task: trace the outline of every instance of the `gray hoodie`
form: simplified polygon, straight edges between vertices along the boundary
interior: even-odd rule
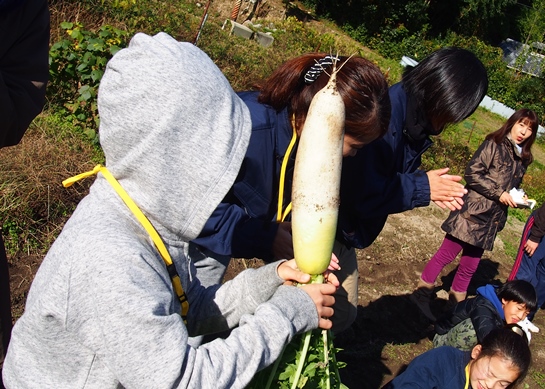
[[[99,89],[100,139],[106,158],[106,166],[152,223],[164,241],[179,274],[190,304],[187,327],[180,317],[180,303],[175,295],[164,263],[147,233],[100,172],[87,196],[83,199],[44,259],[29,292],[24,315],[16,322],[3,371],[6,388],[243,388],[257,371],[272,363],[296,333],[315,328],[318,323],[317,311],[310,297],[298,288],[283,285],[276,271],[278,263],[243,272],[231,282],[205,289],[194,276],[194,268],[186,257],[188,241],[195,238],[214,209],[232,185],[244,156],[250,134],[250,116],[244,104],[233,92],[228,82],[207,55],[191,44],[178,42],[163,32],[153,37],[137,33],[128,47],[116,54],[108,64]],[[188,345],[188,337],[235,327],[227,339],[218,339],[194,349]]]

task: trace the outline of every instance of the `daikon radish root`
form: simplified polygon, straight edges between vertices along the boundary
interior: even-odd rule
[[[333,62],[333,71],[326,86],[316,93],[312,100],[302,129],[295,163],[292,190],[292,235],[295,260],[299,269],[312,275],[310,283],[323,283],[323,274],[330,264],[337,224],[344,135],[345,111],[344,103],[336,87],[336,75],[339,70]],[[279,387],[304,388],[310,380],[309,386],[321,389],[348,389],[341,382],[338,368],[343,364],[337,362],[331,334],[329,330],[316,329],[297,336],[285,349],[273,366],[263,372],[267,377],[266,383],[260,386],[262,377],[257,377],[249,388],[254,389]],[[282,380],[282,385],[274,386],[273,382],[279,383]]]
[[[341,169],[342,167],[345,114],[345,106],[336,86],[336,74],[339,70],[334,63],[329,83],[313,97],[301,134],[295,163],[292,190],[292,231],[295,260],[299,269],[312,275],[322,274],[327,268],[330,262],[334,241],[338,216]]]

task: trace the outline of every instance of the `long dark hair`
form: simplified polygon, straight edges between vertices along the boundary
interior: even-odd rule
[[[473,113],[486,94],[488,86],[487,72],[481,61],[470,51],[455,47],[447,47],[438,50],[429,55],[413,68],[408,67],[403,75],[402,80],[406,93],[416,99],[419,108],[423,110],[427,118],[437,132],[441,132],[448,124],[458,123]]]
[[[386,79],[378,67],[371,62],[363,58],[355,56],[350,58],[341,56],[337,64],[337,68],[342,67],[337,74],[337,88],[345,105],[345,133],[358,140],[369,142],[384,135],[388,128],[391,113],[391,109]],[[259,102],[271,106],[279,111],[287,107],[290,114],[295,115],[295,124],[297,129],[302,129],[311,101],[315,94],[327,84],[333,65],[324,66],[324,71],[313,83],[305,84],[304,77],[308,70],[327,54],[313,53],[300,56],[288,61],[275,70],[260,88]]]
[[[502,328],[496,328],[486,335],[481,343],[481,351],[477,359],[496,356],[502,358],[510,360],[513,366],[519,370],[520,376],[507,388],[515,388],[523,381],[529,369],[531,362],[531,354],[526,335],[520,326],[516,324],[509,324]]]
[[[518,110],[514,113],[511,116],[504,124],[501,128],[486,136],[486,140],[492,140],[496,143],[499,144],[504,141],[514,125],[519,122],[522,122],[526,124],[531,128],[532,132],[529,138],[526,139],[521,145],[522,149],[521,156],[523,163],[526,166],[530,165],[533,160],[533,156],[531,152],[531,147],[536,139],[538,127],[538,118],[536,113],[529,109],[524,108]]]

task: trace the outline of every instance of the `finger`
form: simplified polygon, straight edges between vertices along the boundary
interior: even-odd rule
[[[456,210],[460,210],[462,207],[456,199],[452,201],[449,203],[453,205],[453,206]]]
[[[327,330],[332,328],[332,324],[331,320],[320,318],[319,321],[319,328]]]
[[[465,188],[463,185],[449,180],[443,179],[442,178],[441,185],[441,186],[444,191],[448,191],[452,193],[462,193]]]
[[[336,287],[337,289],[340,285],[340,282],[335,274],[328,271],[326,271],[326,272],[324,275],[325,279],[325,283],[330,284]]]
[[[332,254],[330,263],[330,267],[328,267],[328,270],[338,270],[341,268],[340,266],[338,257],[333,253]]]
[[[460,182],[462,179],[462,177],[457,175],[451,175],[445,174],[440,176],[441,178],[446,179],[453,182]]]
[[[330,264],[327,269],[327,270],[332,271],[340,270],[340,266],[336,263],[330,263]]]
[[[277,272],[278,272],[279,277],[286,281],[295,281],[299,283],[306,283],[311,280],[309,275],[291,267],[296,263],[293,260],[291,261],[283,262],[278,268]]]
[[[450,202],[445,202],[446,207],[451,211],[455,211],[456,209],[456,208],[453,204],[453,203],[449,201]]]
[[[324,297],[324,301],[333,302],[330,304],[325,304],[324,302],[324,305],[332,305],[334,302],[334,297],[332,296],[336,291],[336,286],[331,283],[326,283],[328,284],[321,284],[320,287],[320,293],[325,296]],[[338,284],[338,281],[336,277],[332,274],[330,274],[327,278],[332,277],[332,281],[333,283],[335,279]]]
[[[311,277],[309,274],[301,272],[301,271],[296,270],[292,272],[294,273],[293,274],[290,279],[299,283],[305,284],[309,282],[311,278]]]
[[[322,307],[320,310],[320,317],[323,318],[329,318],[333,316],[334,310],[333,308],[329,307]]]
[[[445,204],[441,201],[435,200],[433,202],[439,207],[442,209],[446,209],[447,208]]]

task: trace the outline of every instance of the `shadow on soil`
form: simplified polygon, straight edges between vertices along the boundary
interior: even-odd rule
[[[338,360],[346,362],[347,366],[340,370],[342,382],[351,389],[379,389],[383,384],[386,376],[394,376],[404,369],[405,365],[401,364],[398,371],[391,371],[387,365],[383,353],[384,347],[388,344],[400,345],[405,344],[411,344],[415,345],[425,338],[431,339],[433,335],[433,325],[418,309],[409,299],[410,294],[402,295],[384,295],[365,306],[358,306],[358,314],[356,320],[349,330],[339,333],[335,340],[335,346],[342,349],[337,355]],[[469,295],[475,294],[476,288],[489,283],[497,283],[494,279],[498,274],[498,263],[494,262],[489,259],[482,259],[469,287]],[[436,298],[431,305],[432,310],[436,316],[440,315],[445,308],[446,300]],[[457,269],[457,267],[441,279],[442,286],[436,289],[449,289]]]

